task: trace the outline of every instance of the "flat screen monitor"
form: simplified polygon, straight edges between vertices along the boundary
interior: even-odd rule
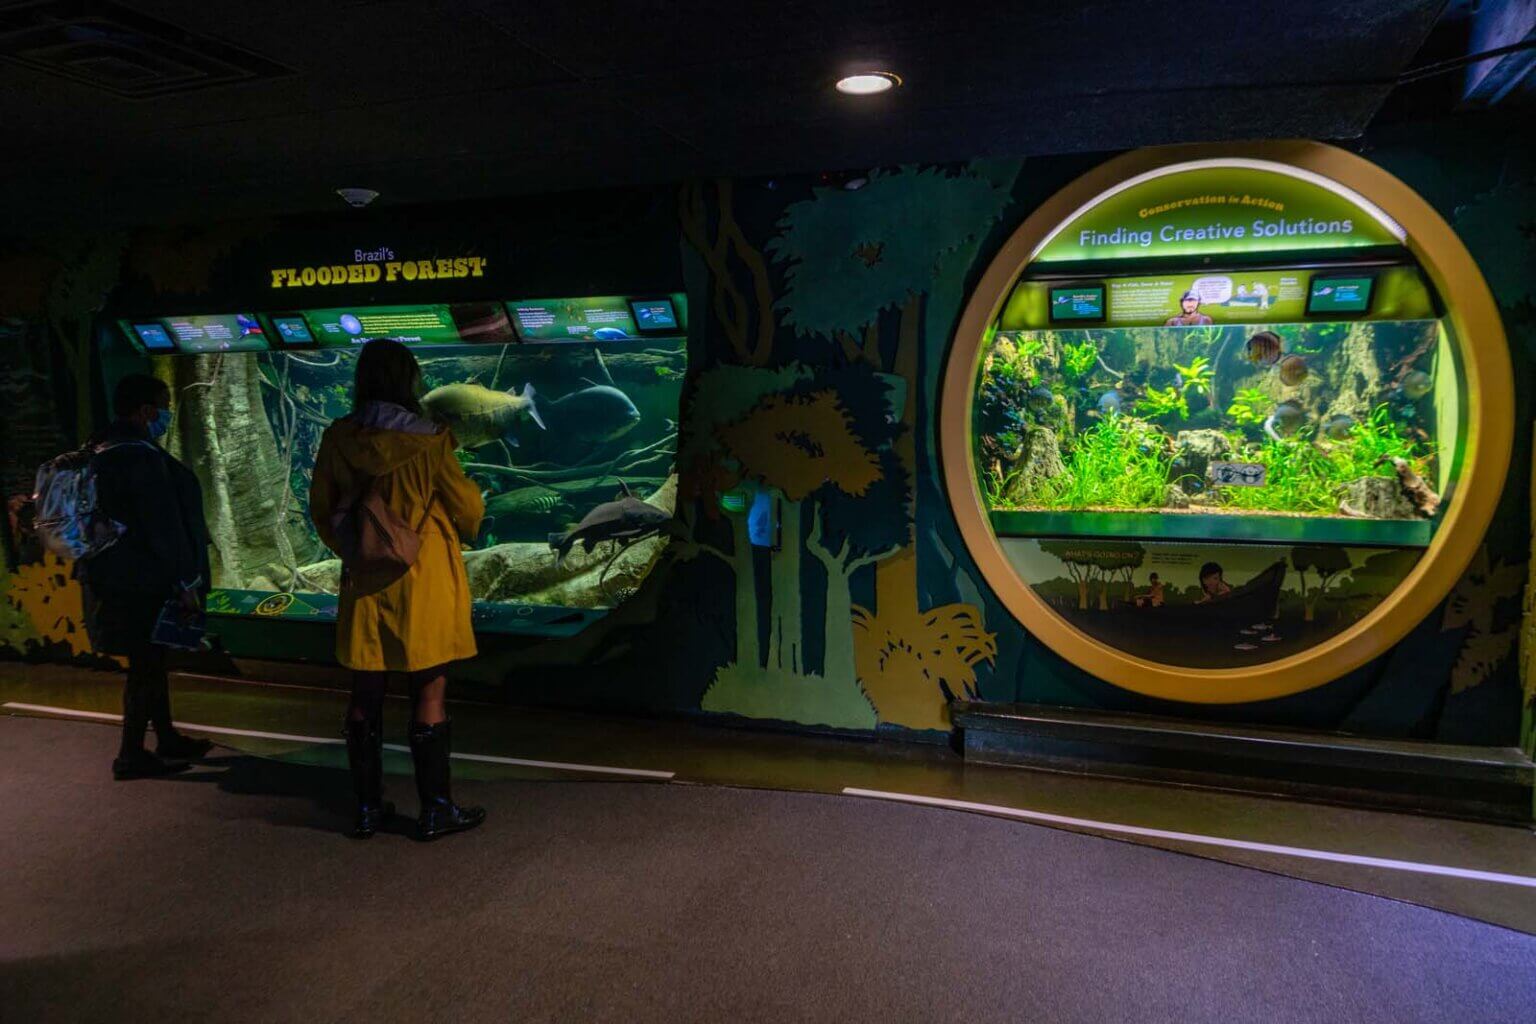
[[[168,329],[179,351],[187,354],[264,351],[268,348],[267,339],[258,319],[254,314],[239,313],[235,314],[200,315],[163,318],[162,322]]]
[[[1105,288],[1103,284],[1063,286],[1049,289],[1049,318],[1051,322],[1097,322],[1105,319]]]
[[[315,344],[315,339],[303,317],[296,315],[274,315],[269,318],[278,340],[283,347],[306,347]]]
[[[1354,276],[1316,276],[1310,283],[1306,312],[1308,316],[1331,315],[1363,315],[1369,312],[1373,292],[1374,278],[1366,275]]]
[[[666,334],[676,334],[681,326],[674,304],[668,297],[650,299],[631,299],[628,304],[639,332],[643,335]]]
[[[507,306],[514,328],[523,342],[597,342],[620,341],[639,338],[640,332],[626,298],[621,296],[601,296],[560,299],[536,299],[508,302]]]
[[[145,350],[150,353],[171,352],[175,350],[175,345],[169,333],[164,325],[158,322],[136,322],[131,325],[133,334]]]

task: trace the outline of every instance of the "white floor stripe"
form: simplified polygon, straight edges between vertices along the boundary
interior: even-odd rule
[[[538,760],[456,752],[450,755],[453,759],[575,772],[670,780],[676,776],[674,772]],[[290,741],[311,744],[341,745],[345,742],[343,738],[310,736],[216,726],[179,721],[174,723],[178,728],[196,732]],[[3,708],[95,720],[121,722],[122,715],[16,702],[5,702]],[[409,753],[407,745],[383,744],[386,749]]]
[[[546,768],[577,772],[595,773],[670,780],[675,776],[675,772],[581,764],[466,753],[452,753],[451,757],[463,760],[516,766]],[[386,749],[409,752],[409,748],[403,745],[385,744]]]
[[[1088,829],[1105,833],[1152,838],[1308,859],[1535,888],[1536,877],[1509,874],[1295,847],[1114,823],[996,805],[901,793],[846,787],[841,791],[845,795],[963,810],[1041,823]]]

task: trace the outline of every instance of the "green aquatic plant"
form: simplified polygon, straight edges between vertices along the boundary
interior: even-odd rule
[[[1313,443],[1308,432],[1292,438],[1281,439],[1267,438],[1262,445],[1246,445],[1232,455],[1233,460],[1261,464],[1265,469],[1265,484],[1259,487],[1221,487],[1218,492],[1220,503],[1226,507],[1252,511],[1279,511],[1319,514],[1330,514],[1336,511],[1343,483],[1328,455]]]
[[[1107,417],[1079,434],[1066,460],[1065,472],[1042,482],[1028,499],[1030,506],[1055,509],[1116,508],[1160,508],[1165,501],[1171,457],[1163,435],[1148,426],[1123,417]]]
[[[1062,347],[1062,368],[1067,377],[1074,380],[1082,378],[1091,370],[1098,360],[1098,349],[1090,339],[1078,344],[1064,343]]]
[[[1163,389],[1148,387],[1143,397],[1138,399],[1135,406],[1136,414],[1154,419],[1177,413],[1181,419],[1188,419],[1189,410],[1186,398],[1183,392],[1171,385]]]
[[[1397,458],[1405,459],[1420,476],[1427,474],[1435,453],[1434,445],[1406,436],[1398,427],[1387,405],[1383,404],[1376,407],[1366,421],[1352,425],[1347,439],[1331,445],[1329,455],[1340,475],[1349,480],[1367,476],[1393,476],[1395,471],[1392,459]]]
[[[1233,460],[1263,464],[1267,475],[1264,487],[1223,487],[1218,498],[1227,507],[1251,511],[1278,511],[1327,515],[1336,514],[1350,482],[1369,476],[1392,477],[1395,473],[1393,459],[1402,458],[1421,476],[1428,476],[1435,452],[1433,445],[1404,435],[1384,405],[1380,407],[1363,423],[1354,424],[1346,438],[1338,441],[1314,440],[1310,428],[1289,439],[1267,438],[1262,445],[1235,443]]]
[[[1273,404],[1272,399],[1264,392],[1258,388],[1244,387],[1237,391],[1227,409],[1227,415],[1240,424],[1251,425],[1262,423],[1268,415]]]
[[[1212,380],[1213,369],[1209,360],[1202,356],[1196,356],[1188,366],[1174,364],[1174,368],[1183,380],[1182,391],[1186,399],[1189,394],[1204,395],[1209,393]]]

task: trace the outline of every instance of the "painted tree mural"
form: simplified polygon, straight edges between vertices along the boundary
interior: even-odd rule
[[[1292,566],[1300,576],[1304,611],[1304,622],[1314,622],[1317,602],[1326,592],[1330,584],[1340,579],[1354,567],[1347,549],[1333,546],[1300,546],[1293,548],[1291,556]],[[1315,573],[1318,579],[1316,585],[1308,589],[1308,572]]]
[[[859,190],[822,188],[787,209],[768,250],[785,269],[786,288],[777,303],[785,324],[802,337],[835,346],[834,355],[900,379],[900,402],[892,417],[905,429],[892,441],[891,452],[905,479],[914,480],[918,471],[917,404],[926,297],[942,274],[962,274],[978,235],[985,232],[1008,203],[1007,191],[974,173],[907,168],[873,174]],[[916,728],[948,728],[946,696],[932,677],[891,656],[888,638],[921,632],[928,617],[918,598],[912,490],[907,488],[900,505],[882,513],[895,518],[899,541],[888,553],[859,556],[875,566],[875,607],[856,609],[857,672],[884,721]],[[970,605],[940,610],[940,619],[969,616],[972,632],[982,635],[980,610]],[[958,665],[966,664],[964,645],[956,642],[947,655]],[[924,691],[917,703],[904,698],[911,687]]]
[[[1069,577],[1078,585],[1078,610],[1087,611],[1093,584],[1101,580],[1104,570],[1091,545],[1079,540],[1039,541],[1039,548],[1042,552],[1057,557],[1063,564]]]

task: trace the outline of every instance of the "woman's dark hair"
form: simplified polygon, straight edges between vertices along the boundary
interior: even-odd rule
[[[121,378],[115,386],[113,396],[113,412],[116,417],[125,418],[133,415],[145,405],[158,406],[162,399],[169,397],[169,386],[163,381],[150,375],[135,373]]]
[[[413,354],[405,345],[394,339],[382,338],[369,341],[364,346],[356,364],[354,395],[354,412],[370,402],[387,402],[400,406],[418,415],[423,413],[415,392],[420,375],[419,367]]]
[[[1211,575],[1220,575],[1224,572],[1222,568],[1217,562],[1206,562],[1201,568],[1198,575],[1202,580]]]

